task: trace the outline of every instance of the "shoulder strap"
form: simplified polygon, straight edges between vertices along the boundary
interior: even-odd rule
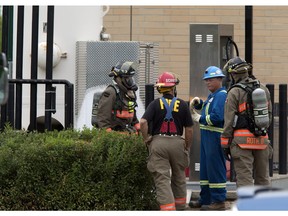
[[[117,96],[118,95],[120,91],[118,86],[114,84],[109,84],[108,87],[111,86],[109,87],[113,87],[116,92]]]
[[[168,104],[165,98],[163,97],[161,97],[161,99],[165,107],[167,112],[166,113],[165,120],[166,118],[169,122],[171,118],[172,119],[173,119],[172,112],[174,104],[177,98],[178,97],[174,97],[171,102],[170,105],[170,107]]]
[[[237,83],[230,87],[231,88],[227,91],[230,91],[232,88],[237,87],[241,88],[249,93],[250,93],[255,89],[259,87],[260,87],[260,83],[257,79],[257,81],[253,82],[253,86],[251,87],[242,83]]]

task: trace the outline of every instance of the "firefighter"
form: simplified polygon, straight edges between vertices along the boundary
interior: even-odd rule
[[[253,119],[246,114],[248,107],[248,93],[243,89],[235,85],[240,84],[252,86],[257,82],[260,82],[252,75],[252,65],[239,57],[236,57],[229,60],[223,68],[228,73],[230,74],[232,81],[232,85],[229,89],[225,105],[225,109],[224,120],[225,118],[224,130],[221,137],[221,144],[227,158],[232,158],[236,175],[236,183],[238,187],[249,185],[270,185],[269,172],[269,157],[272,157],[272,153],[273,151],[267,134],[256,135],[249,130],[251,125],[247,122],[253,122]],[[265,91],[268,107],[269,116],[268,121],[268,126],[271,122],[272,118],[272,108],[269,90],[262,84],[259,86]],[[253,174],[254,176],[254,183],[253,180]]]
[[[143,139],[149,150],[149,155],[147,163],[147,167],[153,176],[156,188],[157,200],[159,203],[161,210],[184,210],[186,207],[186,179],[185,170],[189,165],[189,152],[192,139],[192,129],[193,123],[187,102],[177,97],[176,87],[179,83],[179,81],[173,73],[167,72],[163,72],[159,77],[155,85],[159,93],[164,95],[161,97],[156,99],[149,104],[145,112],[140,120],[140,127]],[[182,137],[184,131],[185,137]]]
[[[205,102],[198,97],[195,97],[191,100],[190,105],[193,121],[199,123],[201,136],[200,151],[200,187],[201,189],[199,199],[196,201],[190,201],[188,205],[192,208],[200,208],[200,210],[224,210],[227,208],[225,203],[226,197],[226,161],[221,146],[221,132],[223,131],[224,119],[224,106],[227,94],[225,87],[222,87],[222,80],[225,76],[220,68],[214,66],[210,66],[205,70],[203,79],[209,91],[211,92]],[[197,110],[201,110],[201,115],[196,111]]]
[[[136,92],[138,88],[134,80],[133,76],[135,75],[137,68],[137,64],[133,62],[118,62],[116,66],[112,68],[111,72],[109,73],[109,77],[113,77],[113,84],[108,86],[104,91],[101,96],[99,102],[97,116],[97,126],[100,128],[106,128],[107,131],[115,130],[116,131],[132,132],[136,132],[140,130],[140,125],[136,115],[137,101]]]

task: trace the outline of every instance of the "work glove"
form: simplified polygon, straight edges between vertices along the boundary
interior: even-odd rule
[[[199,104],[200,104],[200,98],[199,97],[195,97],[191,100],[190,105],[190,109],[192,105],[193,108]]]
[[[194,105],[192,104],[194,104],[198,101],[199,101],[198,104],[200,101],[201,100],[197,97],[195,97],[191,100],[190,105],[190,109],[192,116],[193,121],[198,122],[199,122],[200,116],[201,118],[201,115],[197,113],[198,112],[194,109]]]
[[[192,110],[195,112],[192,112],[192,117],[193,121],[198,122],[199,122],[201,115],[197,113],[195,109]]]
[[[221,148],[223,149],[223,153],[226,160],[231,161],[231,154],[229,146],[228,148]]]

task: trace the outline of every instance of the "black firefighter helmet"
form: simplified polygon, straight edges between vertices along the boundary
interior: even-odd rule
[[[133,76],[135,75],[138,65],[134,62],[130,62],[128,61],[122,62],[123,61],[119,62],[114,66],[112,68],[110,73],[109,74],[110,77],[114,77],[114,79],[118,85],[121,84],[128,90],[132,90],[136,91],[138,88],[136,84]],[[117,82],[117,77],[121,78],[121,83]]]

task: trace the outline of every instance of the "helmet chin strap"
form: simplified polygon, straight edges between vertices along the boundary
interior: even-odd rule
[[[136,102],[137,97],[135,93],[136,92],[132,90],[128,90],[126,94],[125,92],[125,96],[129,99],[132,100],[135,100]]]
[[[173,91],[174,91],[174,97],[177,97],[177,92],[176,85]]]

